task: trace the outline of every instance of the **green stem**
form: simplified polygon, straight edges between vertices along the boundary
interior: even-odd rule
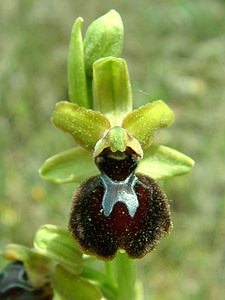
[[[109,261],[110,262],[106,261],[105,264],[105,273],[107,277],[108,280],[114,284],[116,284],[115,271],[114,265],[113,262]]]
[[[118,291],[118,296],[116,300],[122,300],[126,299],[133,300],[135,299],[135,293],[136,273],[136,269],[135,260],[131,259],[129,259],[126,253],[119,253],[119,251],[115,259],[115,262],[117,270]]]

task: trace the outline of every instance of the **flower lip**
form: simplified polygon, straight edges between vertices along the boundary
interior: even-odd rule
[[[147,176],[137,173],[134,187],[139,203],[139,205],[133,218],[123,203],[117,202],[109,216],[105,215],[103,210],[102,203],[105,191],[105,188],[100,175],[92,177],[82,184],[76,191],[74,195],[69,226],[71,233],[79,243],[81,247],[86,253],[95,255],[102,259],[112,259],[115,255],[117,250],[121,249],[126,251],[129,257],[134,258],[140,258],[155,248],[161,238],[172,229],[172,223],[170,217],[170,213],[168,201],[165,195],[155,181]]]

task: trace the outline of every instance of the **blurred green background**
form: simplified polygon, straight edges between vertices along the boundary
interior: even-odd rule
[[[171,204],[174,229],[171,235],[163,239],[155,251],[138,262],[138,275],[144,284],[145,299],[155,300],[206,299],[225,299],[225,174],[224,170],[225,148],[225,0],[192,0],[125,1],[119,0],[111,1],[9,0],[0,2],[0,20],[1,26],[0,49],[0,198],[0,248],[10,242],[16,242],[31,245],[34,233],[41,224],[50,223],[66,226],[69,214],[73,184],[59,186],[47,183],[40,179],[37,171],[47,157],[73,146],[73,139],[52,126],[49,120],[56,101],[67,99],[66,60],[71,27],[76,17],[83,16],[85,20],[84,30],[91,21],[113,8],[119,11],[123,19],[125,27],[125,41],[123,57],[127,59],[132,81],[135,107],[154,99],[164,99],[176,112],[176,122],[170,129],[162,131],[157,138],[159,142],[177,149],[192,157],[196,162],[196,166],[189,175],[168,180],[163,183]]]

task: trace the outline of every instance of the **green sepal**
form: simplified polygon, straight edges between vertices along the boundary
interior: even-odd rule
[[[63,268],[59,265],[57,265],[55,271],[53,275],[53,287],[57,294],[64,300],[70,300],[74,299],[78,300],[82,300],[86,299],[91,300],[98,300],[103,299],[103,297],[99,289],[93,284],[73,274],[72,274]]]
[[[80,17],[75,20],[72,29],[68,53],[67,69],[68,81],[68,92],[70,101],[84,107],[89,108],[90,104],[88,100],[87,84],[86,79],[85,67],[84,56],[83,44],[81,31],[81,27],[83,23],[83,19]]]
[[[44,179],[58,184],[71,182],[75,182],[79,184],[83,181],[90,177],[98,174],[99,172],[97,168],[93,162],[93,158],[91,153],[79,147],[77,147],[66,151],[62,152],[51,157],[46,160],[43,164],[39,171],[39,175]]]
[[[103,135],[106,130],[110,128],[110,124],[108,119],[104,115],[99,112],[87,109],[79,106],[75,104],[64,101],[57,103],[54,113],[53,111],[52,121],[55,126],[71,134],[77,144],[86,149],[92,151],[96,143]]]
[[[82,253],[79,248],[77,244],[70,234],[66,229],[53,225],[48,224],[41,227],[36,233],[34,240],[34,246],[37,251],[42,254],[51,259],[55,262],[61,265],[66,269],[75,274],[79,274],[81,271],[82,257]]]
[[[144,157],[140,162],[137,171],[147,175],[155,179],[161,179],[175,176],[179,175],[183,175],[191,171],[191,170],[194,165],[194,161],[189,157],[180,152],[168,147],[160,145],[152,145],[148,150],[144,151]]]
[[[21,245],[15,244],[10,244],[8,245],[7,245],[3,252],[4,257],[9,260],[18,261],[19,261],[23,262],[24,266],[25,267],[28,274],[29,282],[30,280],[31,285],[38,288],[44,285],[49,281],[49,277],[51,269],[51,263],[49,259],[45,256],[39,253],[34,249],[31,249]]]
[[[121,126],[123,117],[128,113],[132,111],[132,95],[131,88],[127,66],[125,59],[110,57],[100,59],[94,63],[93,70],[93,83],[94,105],[94,109],[100,111],[108,117],[112,126]]]
[[[133,111],[124,118],[123,122],[122,127],[126,128],[131,135],[138,140],[142,147],[144,149],[148,148],[151,144],[154,137],[157,129],[169,127],[173,122],[175,117],[173,112],[166,103],[161,100],[158,100],[151,103],[146,104],[137,109]]]
[[[115,57],[119,56],[122,50],[123,42],[123,24],[120,15],[114,10],[110,10],[109,12],[92,22],[88,28],[84,38],[84,51],[85,63],[86,71],[88,75],[92,76],[92,71],[93,63],[100,58],[110,56],[115,56]]]

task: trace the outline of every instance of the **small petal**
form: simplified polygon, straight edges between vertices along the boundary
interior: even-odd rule
[[[64,101],[57,103],[55,110],[52,117],[52,121],[55,126],[71,134],[78,145],[88,150],[93,150],[96,143],[104,134],[106,130],[110,129],[110,124],[107,118],[99,112],[91,110],[86,109],[75,104]]]
[[[125,152],[126,148],[128,147],[132,149],[137,155],[140,159],[143,155],[143,152],[141,147],[138,141],[134,138],[128,134],[127,130],[119,126],[115,126],[107,131],[100,140],[96,143],[94,151],[93,156],[96,157],[103,152],[104,149],[109,148],[112,153],[119,152]]]
[[[173,123],[174,119],[174,114],[172,110],[168,107],[166,103],[161,100],[158,100],[151,103],[149,103],[128,114],[123,121],[122,127],[127,129],[131,136],[132,136],[138,140],[142,147],[144,149],[148,148],[151,144],[154,137],[157,129],[169,127]]]
[[[74,197],[69,226],[72,233],[83,249],[86,253],[93,254],[102,259],[112,259],[115,255],[118,249],[122,249],[126,251],[131,258],[140,258],[155,248],[161,238],[171,230],[172,226],[168,201],[165,195],[153,179],[141,174],[137,174],[137,181],[135,184],[135,189],[139,203],[135,216],[131,217],[124,203],[117,202],[112,212],[109,216],[105,216],[102,205],[102,201],[105,191],[101,176],[92,177],[81,185],[75,193]]]
[[[151,145],[151,147],[144,152],[144,158],[140,162],[138,166],[137,171],[145,174],[155,179],[161,179],[174,176],[183,175],[191,171],[194,165],[194,161],[189,157],[180,152],[168,147],[160,145]]]

